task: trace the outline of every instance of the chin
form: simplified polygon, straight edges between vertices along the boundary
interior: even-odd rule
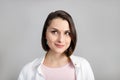
[[[56,51],[56,53],[60,54],[64,53],[64,51]]]
[[[56,50],[55,52],[61,54],[62,52],[63,54],[65,50]]]

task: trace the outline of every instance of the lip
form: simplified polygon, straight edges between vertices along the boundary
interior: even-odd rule
[[[55,44],[55,46],[59,48],[63,48],[65,46],[61,44]]]

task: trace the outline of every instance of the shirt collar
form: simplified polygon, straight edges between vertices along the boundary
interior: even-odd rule
[[[79,58],[73,55],[71,55],[70,58],[75,68],[76,67],[80,67],[80,60],[78,59]]]
[[[80,62],[78,58],[79,57],[77,57],[73,55],[71,55],[70,58],[75,68],[79,68],[80,66]],[[37,64],[37,71],[41,74],[43,74],[40,67],[41,67],[41,63],[42,65],[45,58],[46,55],[45,55],[43,56],[39,59],[39,60]]]

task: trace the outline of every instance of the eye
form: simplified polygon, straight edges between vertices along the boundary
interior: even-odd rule
[[[70,36],[70,32],[68,31],[66,31],[65,34],[66,35]]]
[[[59,33],[55,30],[51,31],[52,34],[56,34]]]

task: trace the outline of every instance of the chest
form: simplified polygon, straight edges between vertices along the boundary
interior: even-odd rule
[[[43,73],[43,78],[44,76],[45,80],[75,80],[75,70],[74,66],[70,63],[68,64],[67,64],[64,66],[56,68],[51,68],[44,65],[41,66],[41,69]]]

